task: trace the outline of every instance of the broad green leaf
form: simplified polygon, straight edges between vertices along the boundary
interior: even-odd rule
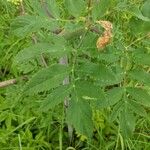
[[[134,58],[133,59],[136,64],[142,65],[146,65],[150,66],[150,54],[138,54],[134,55]]]
[[[135,88],[129,87],[128,86],[127,91],[132,97],[133,98],[138,102],[145,106],[146,106],[150,107],[150,96],[146,90],[139,88]]]
[[[121,87],[116,87],[112,88],[112,89],[107,91],[107,96],[108,104],[106,105],[111,106],[115,104],[122,99],[123,93],[124,93],[124,89]]]
[[[31,16],[28,15],[24,16],[20,16],[15,19],[11,25],[14,33],[18,36],[23,37],[24,37],[30,33],[39,31],[42,28],[53,31],[54,30],[58,28],[59,27],[58,25],[58,21],[57,21],[53,19],[44,18],[39,16]]]
[[[107,11],[111,5],[111,0],[95,0],[94,5],[92,9],[92,15],[94,19],[94,20],[98,20],[102,17],[107,13]]]
[[[97,86],[93,83],[89,81],[77,81],[75,85],[76,93],[80,99],[84,99],[95,100],[103,100],[105,99],[105,95],[103,91],[101,90],[99,86]]]
[[[131,110],[135,112],[137,115],[142,115],[140,116],[146,117],[147,115],[146,110],[141,106],[142,105],[132,100],[128,100],[128,104],[131,106],[129,106]]]
[[[103,98],[99,99],[94,103],[96,103],[96,107],[99,108],[106,108],[111,106],[115,104],[122,99],[122,94],[123,96],[124,89],[120,87],[117,87],[113,88],[111,90],[107,91]]]
[[[142,11],[143,15],[150,18],[150,0],[146,0],[143,5],[142,7]]]
[[[103,65],[99,65],[99,72],[98,70],[99,75],[99,77],[97,73],[97,84],[101,85],[102,86],[107,86],[120,83],[121,82],[122,82],[124,74],[123,76],[123,74],[121,70],[115,66],[115,68],[111,68],[113,69],[107,67]]]
[[[133,70],[129,72],[129,76],[130,78],[138,81],[145,84],[146,85],[150,86],[150,74],[142,70],[136,69],[134,70]]]
[[[84,9],[85,11],[86,4],[85,6],[85,1],[83,0],[64,0],[65,7],[66,7],[68,11],[72,16],[77,17],[81,16],[81,15],[83,11]]]
[[[60,103],[65,101],[67,98],[68,100],[68,98],[71,93],[73,86],[71,85],[64,85],[60,86],[52,91],[52,93],[47,96],[43,101],[41,106],[41,110],[46,111],[53,108]]]
[[[135,128],[135,118],[132,112],[131,112],[127,109],[124,108],[122,112],[120,113],[120,117],[119,122],[120,120],[120,125],[121,131],[124,137],[127,138],[131,137],[132,134]]]
[[[55,65],[54,65],[48,68],[43,69],[36,73],[30,80],[25,87],[25,92],[29,94],[34,94],[40,92],[47,91],[60,85],[68,74],[69,74],[70,69],[67,67],[63,65],[57,65],[59,64]]]
[[[93,128],[92,117],[92,111],[90,106],[86,100],[76,100],[72,99],[70,102],[70,105],[67,110],[67,114],[66,119],[69,124],[73,125],[73,126],[79,134],[84,135],[88,137],[91,137],[92,135]]]
[[[26,62],[34,58],[38,57],[42,54],[50,54],[52,56],[61,56],[67,53],[71,50],[68,46],[68,48],[63,45],[62,46],[58,45],[54,45],[47,43],[38,43],[36,44],[31,46],[20,51],[17,55],[14,60],[14,62],[18,64],[19,63]]]
[[[98,35],[92,32],[87,32],[83,39],[82,40],[81,47],[80,45],[79,53],[84,54],[82,53],[89,55],[87,54],[91,55],[92,52],[95,52],[97,54],[96,48],[96,44],[93,43],[96,43],[98,37],[96,36]]]
[[[116,80],[115,74],[112,71],[112,70],[101,64],[95,64],[91,62],[85,61],[84,63],[80,65],[77,69],[78,72],[82,74],[80,75],[85,75],[83,76],[89,75],[95,79],[99,85],[103,86],[105,85],[109,85],[113,84],[114,80],[115,82]]]

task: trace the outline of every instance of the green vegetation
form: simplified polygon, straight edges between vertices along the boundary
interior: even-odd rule
[[[150,150],[150,46],[150,0],[7,0],[0,0],[0,150]],[[99,20],[104,21],[108,21],[112,26],[110,33],[108,42],[102,37],[107,29],[103,25],[98,23]],[[103,47],[97,48],[96,44],[99,37],[104,40]]]

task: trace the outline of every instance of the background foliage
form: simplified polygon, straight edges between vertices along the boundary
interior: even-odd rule
[[[49,150],[64,149],[69,150],[74,149],[79,150],[84,149],[94,150],[103,149],[110,150],[115,149],[146,150],[150,149],[150,77],[150,51],[149,47],[150,29],[150,0],[144,0],[61,0],[37,0],[12,1],[0,0],[0,79],[1,81],[13,78],[16,78],[17,84],[0,89],[0,149]],[[112,40],[105,48],[98,51],[96,47],[97,38],[103,34],[103,28],[95,22],[99,20],[109,20],[113,25],[113,36]],[[64,105],[65,98],[69,101],[68,106]],[[67,64],[59,64],[67,58]],[[65,78],[69,79],[65,85],[63,84]]]

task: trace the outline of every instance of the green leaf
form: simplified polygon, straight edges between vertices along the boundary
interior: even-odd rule
[[[67,22],[64,27],[64,31],[60,33],[62,34],[59,35],[63,36],[66,40],[73,40],[80,37],[82,35],[86,32],[87,32],[85,28],[84,27],[83,23],[79,22],[74,23],[72,22]]]
[[[65,3],[65,6],[70,14],[75,17],[77,17],[81,16],[82,13],[85,8],[86,4],[85,6],[85,1],[83,0],[65,0],[64,5]]]
[[[128,93],[138,102],[145,106],[146,106],[150,107],[150,96],[146,90],[140,88],[136,88],[128,87],[127,90]]]
[[[36,44],[31,46],[20,51],[14,59],[14,63],[20,64],[21,63],[26,62],[34,58],[38,57],[42,54],[50,54],[52,56],[62,56],[69,52],[70,48],[68,48],[63,45],[62,46],[58,45],[53,45],[49,43],[38,43]]]
[[[44,18],[40,16],[31,16],[28,15],[24,16],[20,16],[15,19],[11,25],[11,26],[13,30],[14,34],[20,37],[24,37],[30,33],[39,31],[42,28],[53,31],[54,30],[58,28],[59,27],[58,25],[58,21],[53,19]]]
[[[48,0],[47,3],[48,9],[54,18],[59,19],[60,17],[60,13],[58,5],[56,1],[57,0]]]
[[[135,118],[132,112],[131,112],[127,109],[124,108],[122,112],[120,114],[120,121],[119,119],[120,123],[120,126],[122,133],[125,138],[127,138],[131,137],[132,134],[135,129]]]
[[[96,81],[97,79],[97,84],[99,84],[101,86],[109,85],[113,84],[114,80],[115,82],[116,80],[115,74],[112,71],[112,70],[105,66],[101,64],[95,64],[91,62],[85,61],[84,63],[80,65],[77,69],[77,72],[81,73],[81,75],[85,76],[89,75],[95,79]]]
[[[143,35],[148,33],[150,28],[150,23],[148,22],[144,22],[141,20],[134,17],[132,19],[131,17],[129,24],[131,33],[134,34],[143,34]]]
[[[99,86],[97,86],[93,83],[89,81],[77,81],[75,85],[76,93],[80,99],[85,99],[94,100],[98,100],[102,99],[101,100],[105,99],[105,95],[103,91],[101,90]]]
[[[141,83],[145,83],[143,84],[150,86],[150,74],[142,70],[136,69],[131,71],[130,71],[128,75],[129,75],[130,78],[138,81]]]
[[[112,122],[117,119],[117,116],[119,116],[119,112],[122,110],[123,106],[123,101],[119,101],[113,108],[113,109],[109,118],[109,121]]]
[[[99,108],[103,108],[108,106],[107,103],[108,101],[105,94],[101,89],[100,87],[89,81],[80,81],[76,82],[75,86],[76,94],[78,98],[79,99],[90,100],[90,103],[93,104],[94,107],[98,109]]]
[[[120,87],[117,87],[113,88],[111,90],[107,91],[105,95],[101,98],[99,99],[95,102],[96,106],[96,108],[106,108],[111,106],[115,104],[122,99],[122,96],[124,92],[124,89]]]
[[[42,1],[38,0],[35,1],[29,0],[28,1],[24,1],[24,5],[25,4],[27,8],[26,8],[29,12],[30,10],[30,14],[32,11],[32,14],[37,14],[39,16],[43,17],[47,16],[47,12],[45,7],[44,4],[46,4]]]
[[[97,34],[96,34],[92,32],[87,32],[85,36],[84,34],[84,38],[81,40],[83,40],[79,49],[79,51],[82,55],[83,53],[89,55],[94,52],[96,53],[95,55],[98,56],[96,55],[97,53],[96,49],[96,44],[93,43],[96,43],[97,39]]]
[[[146,0],[143,5],[142,7],[142,11],[143,15],[150,18],[150,0]]]
[[[99,60],[103,60],[109,63],[113,63],[119,60],[119,55],[113,54],[100,54],[98,57]]]
[[[54,65],[48,68],[43,69],[36,73],[27,84],[25,87],[25,93],[31,94],[35,94],[39,92],[47,91],[60,85],[68,74],[69,74],[70,68],[67,67],[63,65],[57,65],[59,64],[55,65]]]
[[[70,102],[70,105],[67,110],[67,114],[66,118],[68,123],[69,124],[73,125],[76,130],[79,134],[84,135],[88,137],[91,137],[92,135],[93,128],[92,117],[92,111],[90,106],[87,101],[83,100],[76,100],[72,99]]]
[[[117,10],[126,12],[131,14],[131,15],[136,17],[144,21],[150,22],[148,21],[150,21],[150,17],[149,19],[148,17],[143,15],[142,12],[138,6],[134,5],[130,5],[125,2],[122,2],[118,4],[116,8]]]
[[[134,55],[133,59],[136,64],[142,65],[146,65],[150,66],[150,54],[138,54]]]
[[[146,111],[145,110],[141,105],[141,104],[138,103],[132,100],[128,100],[128,104],[131,106],[129,106],[131,110],[132,108],[132,112],[133,111],[138,115],[142,115],[140,116],[146,117],[147,115]]]
[[[97,0],[99,1],[95,1],[94,6],[92,9],[92,15],[94,19],[94,20],[98,20],[104,16],[107,12],[107,11],[111,5],[111,0]]]
[[[135,16],[140,19],[144,21],[150,21],[150,18],[149,18],[145,16],[144,17],[140,9],[136,6],[129,8],[128,12],[129,11],[133,16]]]
[[[60,103],[66,101],[64,100],[68,99],[69,96],[72,90],[73,86],[71,85],[62,85],[64,86],[60,86],[52,91],[52,93],[47,96],[43,101],[41,106],[41,110],[45,111],[49,111],[48,110],[53,108]]]
[[[123,93],[124,93],[124,89],[121,87],[115,87],[110,90],[106,92],[108,93],[107,94],[108,104],[106,105],[111,106],[115,104],[122,99]]]

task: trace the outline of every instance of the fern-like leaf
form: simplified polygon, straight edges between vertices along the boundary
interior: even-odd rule
[[[58,45],[54,45],[47,43],[38,43],[22,50],[18,53],[14,59],[14,63],[19,64],[25,62],[26,62],[41,55],[42,54],[50,54],[52,56],[60,56],[64,55],[70,51],[70,48],[63,46]]]
[[[27,84],[25,87],[24,91],[29,94],[35,94],[39,92],[47,91],[60,85],[63,81],[65,77],[69,74],[70,70],[71,69],[63,65],[57,65],[59,64],[55,65],[54,65],[48,68],[43,69],[36,73]]]
[[[58,25],[58,21],[57,21],[53,19],[49,19],[45,17],[46,18],[39,16],[33,16],[28,15],[24,16],[20,16],[15,19],[12,24],[12,26],[11,24],[14,34],[20,37],[24,37],[29,34],[33,32],[36,32],[43,28],[48,30],[52,31],[58,28],[59,27]]]
[[[69,85],[64,85],[60,86],[52,91],[52,93],[47,96],[43,102],[41,106],[41,110],[44,111],[46,111],[53,108],[60,103],[64,101],[65,101],[66,97],[68,99],[69,96],[72,91],[73,87],[71,84]]]

